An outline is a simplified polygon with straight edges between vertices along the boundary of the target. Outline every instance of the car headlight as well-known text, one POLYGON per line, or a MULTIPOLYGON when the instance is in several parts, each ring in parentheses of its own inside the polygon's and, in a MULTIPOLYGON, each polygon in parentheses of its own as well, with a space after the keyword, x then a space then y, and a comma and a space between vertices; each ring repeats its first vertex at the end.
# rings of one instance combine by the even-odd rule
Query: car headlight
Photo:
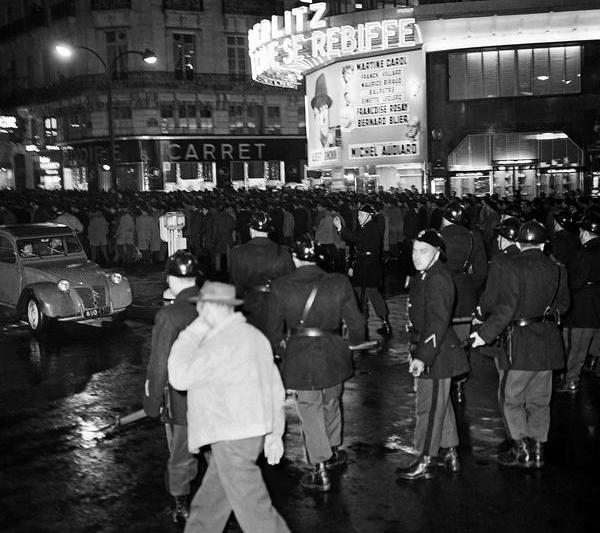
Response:
POLYGON ((115 272, 110 275, 110 280, 115 284, 119 284, 122 280, 122 275, 118 273, 115 272))
POLYGON ((70 288, 70 284, 68 280, 63 279, 58 281, 57 286, 58 290, 61 292, 68 292, 70 288))

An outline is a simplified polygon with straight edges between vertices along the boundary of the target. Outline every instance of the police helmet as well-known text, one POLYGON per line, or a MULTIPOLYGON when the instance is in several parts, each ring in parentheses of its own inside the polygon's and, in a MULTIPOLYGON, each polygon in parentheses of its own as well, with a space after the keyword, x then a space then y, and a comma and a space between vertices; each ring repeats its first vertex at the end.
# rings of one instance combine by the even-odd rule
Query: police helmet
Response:
POLYGON ((544 243, 547 239, 547 232, 545 226, 536 220, 531 220, 522 224, 518 232, 516 240, 517 242, 525 244, 531 244, 535 245, 544 243))
POLYGON ((370 203, 364 203, 358 207, 358 211, 367 213, 371 215, 375 215, 377 212, 376 208, 370 203))
POLYGON ((184 250, 178 250, 168 258, 166 266, 167 275, 186 278, 194 278, 203 275, 203 273, 200 269, 199 264, 195 257, 191 253, 184 250))
POLYGON ((590 211, 582 219, 580 224, 580 228, 589 232, 596 235, 600 235, 600 214, 594 211, 590 211))
POLYGON ((522 224, 518 219, 513 217, 510 217, 503 220, 495 229, 498 234, 508 240, 515 242, 519 233, 522 224))
POLYGON ((567 210, 562 210, 559 212, 552 215, 557 224, 558 224, 563 228, 567 229, 571 226, 572 218, 572 214, 567 210))
POLYGON ((295 241, 292 247, 292 252, 295 257, 300 260, 316 263, 325 260, 321 252, 320 254, 316 244, 309 234, 305 234, 295 241))
POLYGON ((251 216, 249 227, 257 231, 264 232, 269 232, 271 229, 271 218, 267 212, 263 211, 257 211, 251 216))
POLYGON ((442 216, 449 221, 456 224, 460 224, 463 223, 464 211, 464 207, 458 202, 454 201, 447 204, 443 209, 442 216))

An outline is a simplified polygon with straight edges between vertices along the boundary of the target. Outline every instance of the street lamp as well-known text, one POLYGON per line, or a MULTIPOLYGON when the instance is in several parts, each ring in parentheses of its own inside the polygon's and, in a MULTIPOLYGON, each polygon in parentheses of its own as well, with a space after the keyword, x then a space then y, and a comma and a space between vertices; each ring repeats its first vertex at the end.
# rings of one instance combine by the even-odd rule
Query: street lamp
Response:
POLYGON ((62 43, 55 46, 55 50, 58 56, 67 60, 71 59, 77 49, 85 50, 95 56, 100 62, 105 70, 107 89, 107 109, 108 133, 110 145, 109 152, 109 161, 113 188, 117 189, 117 184, 115 160, 115 140, 114 129, 113 106, 112 81, 112 72, 116 62, 124 56, 128 54, 140 55, 145 63, 153 65, 157 63, 157 58, 156 54, 147 48, 143 51, 131 50, 127 50, 118 54, 108 62, 100 56, 100 54, 93 49, 86 46, 62 43))

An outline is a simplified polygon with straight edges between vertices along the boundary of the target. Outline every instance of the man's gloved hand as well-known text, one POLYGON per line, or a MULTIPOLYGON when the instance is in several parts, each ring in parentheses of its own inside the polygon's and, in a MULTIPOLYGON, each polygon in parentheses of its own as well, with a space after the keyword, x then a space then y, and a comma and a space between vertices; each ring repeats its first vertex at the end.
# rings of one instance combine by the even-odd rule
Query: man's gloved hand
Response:
POLYGON ((472 340, 472 342, 471 346, 474 348, 485 345, 486 344, 485 342, 476 331, 469 336, 472 340))
POLYGON ((284 452, 284 448, 282 439, 280 436, 276 436, 271 433, 265 436, 264 450, 264 454, 267 460, 268 464, 273 465, 278 464, 284 452))
POLYGON ((409 365, 409 373, 413 375, 415 377, 419 377, 425 370, 425 366, 424 362, 418 359, 411 359, 409 365))

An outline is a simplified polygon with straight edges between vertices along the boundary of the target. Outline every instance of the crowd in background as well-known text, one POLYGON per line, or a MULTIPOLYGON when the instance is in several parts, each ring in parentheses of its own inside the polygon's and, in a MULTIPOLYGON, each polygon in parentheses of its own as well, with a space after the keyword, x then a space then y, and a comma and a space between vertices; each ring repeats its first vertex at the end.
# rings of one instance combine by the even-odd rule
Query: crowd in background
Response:
MULTIPOLYGON (((222 189, 200 192, 135 192, 131 191, 94 193, 90 192, 31 190, 22 191, 0 190, 0 224, 40 222, 54 222, 66 224, 78 233, 91 259, 105 266, 134 263, 163 265, 166 258, 166 244, 160 240, 159 217, 167 212, 182 211, 187 221, 182 235, 188 239, 188 249, 202 260, 204 267, 213 273, 225 272, 227 254, 234 245, 250 240, 249 225, 252 213, 261 210, 270 213, 273 229, 270 237, 278 243, 289 244, 306 233, 312 234, 318 244, 326 250, 332 269, 343 271, 348 257, 348 250, 331 221, 338 214, 346 228, 355 229, 357 225, 357 206, 368 202, 376 208, 383 236, 383 256, 410 263, 410 246, 417 234, 425 228, 439 229, 444 207, 451 201, 459 201, 464 205, 465 223, 470 230, 480 230, 489 257, 496 252, 494 229, 505 214, 525 220, 539 220, 552 232, 554 214, 563 213, 575 220, 591 209, 600 209, 600 199, 586 197, 578 190, 559 197, 543 195, 533 198, 468 195, 464 197, 424 194, 412 190, 373 193, 331 192, 317 188, 307 190, 298 188, 278 190, 244 190, 222 189)), ((402 267, 410 270, 410 264, 402 267)))

